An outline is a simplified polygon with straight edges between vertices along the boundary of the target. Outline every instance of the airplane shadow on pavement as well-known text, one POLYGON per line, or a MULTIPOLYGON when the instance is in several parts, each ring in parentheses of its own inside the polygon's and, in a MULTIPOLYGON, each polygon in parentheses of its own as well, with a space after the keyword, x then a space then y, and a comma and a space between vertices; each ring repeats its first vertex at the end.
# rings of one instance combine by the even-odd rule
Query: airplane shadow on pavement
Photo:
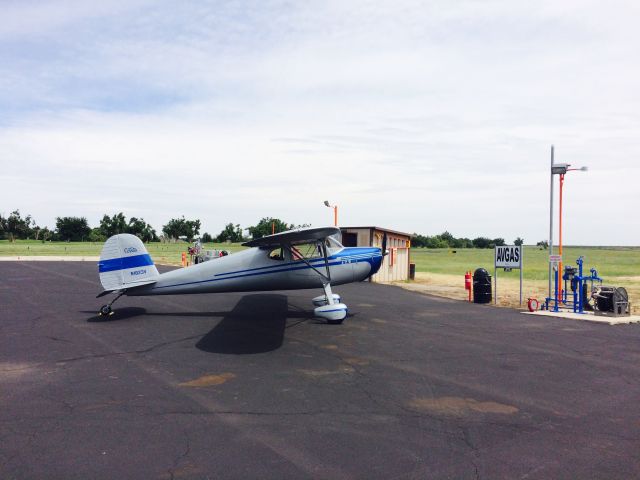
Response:
POLYGON ((269 352, 280 348, 283 342, 285 329, 313 318, 313 313, 299 309, 289 310, 287 295, 271 294, 253 294, 242 297, 231 311, 173 312, 149 312, 143 307, 127 307, 115 308, 112 315, 106 316, 95 315, 85 320, 92 323, 103 322, 113 322, 147 316, 196 317, 222 317, 215 327, 205 335, 196 343, 196 347, 204 352, 227 354, 252 354, 269 352), (287 326, 287 318, 291 322, 287 326))
POLYGON ((206 352, 226 354, 250 354, 263 353, 275 350, 281 347, 287 322, 287 318, 292 316, 288 309, 287 297, 283 295, 271 294, 255 294, 242 297, 231 312, 227 313, 219 323, 196 344, 197 348, 206 352))

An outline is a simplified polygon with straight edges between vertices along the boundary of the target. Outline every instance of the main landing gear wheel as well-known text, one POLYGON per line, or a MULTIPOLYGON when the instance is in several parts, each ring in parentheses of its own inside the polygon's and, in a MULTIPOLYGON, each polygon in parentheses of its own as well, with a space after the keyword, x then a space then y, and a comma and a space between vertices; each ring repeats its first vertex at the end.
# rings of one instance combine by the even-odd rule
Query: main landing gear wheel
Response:
POLYGON ((314 316, 325 319, 329 324, 341 324, 347 315, 347 306, 342 303, 338 303, 334 304, 331 304, 318 307, 314 309, 314 316))
MULTIPOLYGON (((329 303, 328 299, 326 295, 322 295, 314 298, 312 300, 313 305, 317 307, 328 305, 329 303)), ((333 303, 337 304, 341 302, 341 298, 339 294, 333 293, 332 295, 333 299, 333 303)))

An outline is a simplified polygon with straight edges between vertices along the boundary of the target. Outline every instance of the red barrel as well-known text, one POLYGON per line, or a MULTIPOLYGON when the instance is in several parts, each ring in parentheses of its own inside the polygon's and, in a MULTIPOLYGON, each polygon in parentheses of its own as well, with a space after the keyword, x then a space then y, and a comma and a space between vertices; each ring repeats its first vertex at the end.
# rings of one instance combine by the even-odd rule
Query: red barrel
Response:
POLYGON ((469 302, 471 302, 472 288, 472 275, 470 271, 469 271, 465 273, 465 289, 468 290, 469 294, 469 302))
POLYGON ((465 273, 465 289, 467 290, 471 290, 472 286, 472 276, 470 271, 469 271, 465 273))

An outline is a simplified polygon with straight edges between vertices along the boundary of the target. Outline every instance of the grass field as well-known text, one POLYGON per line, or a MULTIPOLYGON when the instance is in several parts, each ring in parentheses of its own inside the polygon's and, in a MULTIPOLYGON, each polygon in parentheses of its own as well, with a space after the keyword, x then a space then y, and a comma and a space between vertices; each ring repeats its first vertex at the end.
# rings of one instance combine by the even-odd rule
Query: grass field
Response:
MULTIPOLYGON (((492 249, 458 249, 455 254, 452 249, 411 249, 411 262, 416 264, 416 280, 407 288, 453 298, 464 299, 468 295, 464 288, 464 272, 469 271, 473 272, 476 268, 484 266, 493 277, 493 257, 494 253, 492 249)), ((580 255, 584 256, 583 275, 589 275, 590 268, 596 268, 605 285, 623 286, 627 289, 634 313, 640 313, 640 266, 640 247, 564 247, 563 252, 564 263, 576 266, 576 260, 580 255)), ((548 295, 548 251, 530 246, 525 248, 523 258, 523 291, 524 303, 530 296, 542 300, 548 295)), ((519 271, 506 272, 498 269, 498 304, 504 306, 517 306, 519 302, 519 271)))
MULTIPOLYGON (((0 244, 0 256, 99 256, 104 243, 80 242, 46 242, 27 240, 19 240, 13 243, 2 240, 0 244)), ((145 244, 149 253, 157 264, 180 265, 182 252, 186 252, 189 244, 183 242, 177 243, 158 243, 145 244)), ((222 249, 234 252, 245 248, 238 244, 216 244, 212 243, 204 245, 204 249, 222 249)))
MULTIPOLYGON (((463 275, 468 270, 474 271, 477 267, 485 267, 493 276, 493 249, 460 249, 456 250, 446 249, 415 249, 411 249, 411 262, 416 263, 416 272, 427 272, 445 274, 463 275)), ((584 273, 589 274, 590 267, 595 267, 601 275, 614 276, 640 276, 640 247, 565 247, 562 252, 565 264, 576 265, 576 260, 580 255, 584 256, 584 273)), ((537 247, 525 246, 523 260, 524 267, 523 272, 524 279, 539 280, 548 279, 548 250, 541 250, 537 247)), ((519 272, 515 270, 509 273, 499 272, 499 278, 519 278, 519 272)))
MULTIPOLYGON (((413 249, 411 251, 411 262, 416 264, 416 281, 402 286, 434 294, 463 299, 467 295, 463 287, 464 273, 483 266, 493 276, 493 249, 485 249, 450 249, 413 249)), ((634 312, 640 312, 636 304, 640 303, 640 247, 565 247, 563 254, 565 264, 576 265, 576 259, 581 255, 585 256, 584 273, 588 275, 590 267, 595 267, 605 284, 625 287, 628 291, 634 312)), ((0 256, 99 256, 103 243, 79 242, 43 242, 27 240, 14 242, 0 241, 0 256)), ((530 295, 540 299, 545 298, 548 288, 548 251, 531 246, 524 248, 523 293, 525 301, 530 295)), ((145 245, 157 264, 180 265, 182 252, 187 250, 188 244, 183 243, 152 243, 145 245)), ((506 272, 498 270, 499 305, 514 306, 518 304, 519 274, 517 270, 506 272)), ((245 248, 238 244, 212 244, 205 244, 204 249, 223 249, 235 252, 245 248)))

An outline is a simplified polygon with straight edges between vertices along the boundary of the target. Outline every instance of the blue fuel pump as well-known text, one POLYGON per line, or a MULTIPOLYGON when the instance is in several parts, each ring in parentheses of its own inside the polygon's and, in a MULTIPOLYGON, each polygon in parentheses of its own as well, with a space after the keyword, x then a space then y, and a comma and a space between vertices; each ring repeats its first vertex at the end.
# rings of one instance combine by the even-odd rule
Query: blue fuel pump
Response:
POLYGON ((583 269, 584 257, 580 256, 576 261, 577 267, 566 265, 562 277, 564 284, 564 289, 559 293, 559 273, 557 269, 554 269, 554 297, 547 297, 542 309, 558 312, 561 305, 568 307, 570 306, 570 301, 574 313, 584 314, 585 305, 588 305, 587 292, 587 287, 590 287, 589 292, 593 291, 594 282, 598 282, 602 285, 602 279, 595 268, 591 268, 588 276, 583 275, 583 269))

